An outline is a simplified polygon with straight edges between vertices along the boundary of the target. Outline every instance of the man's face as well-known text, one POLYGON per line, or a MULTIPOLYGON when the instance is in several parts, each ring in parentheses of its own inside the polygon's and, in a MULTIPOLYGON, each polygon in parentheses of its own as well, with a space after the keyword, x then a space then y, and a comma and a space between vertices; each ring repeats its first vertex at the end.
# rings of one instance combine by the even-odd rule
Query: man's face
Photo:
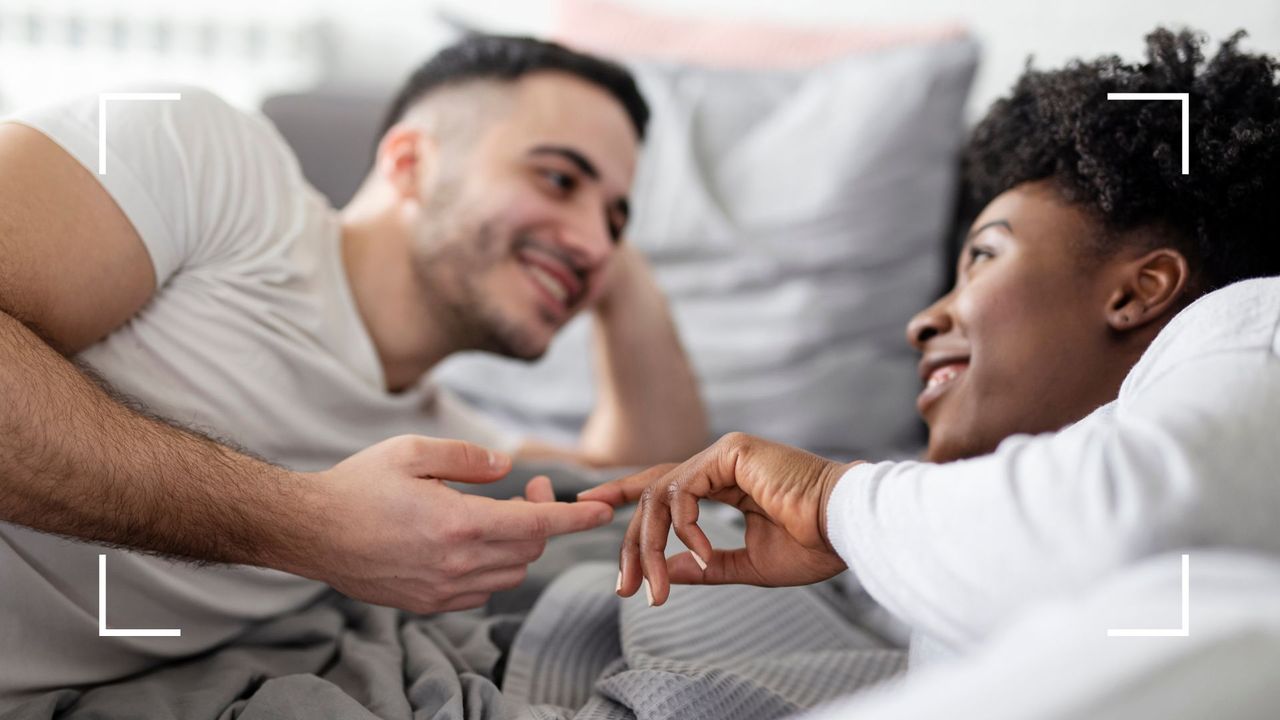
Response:
POLYGON ((1108 272, 1108 260, 1085 259, 1087 241, 1097 229, 1084 212, 1061 201, 1047 182, 1019 184, 993 200, 975 221, 960 255, 956 285, 948 294, 913 319, 907 328, 909 341, 922 352, 920 371, 924 386, 916 405, 930 428, 928 460, 943 462, 990 452, 1009 434, 1049 432, 1074 422, 1114 397, 1129 361, 1118 350, 1104 312, 1114 279, 1108 272))
POLYGON ((628 218, 627 198, 634 173, 638 140, 624 108, 603 89, 565 73, 533 73, 501 89, 508 94, 497 119, 487 118, 472 147, 461 153, 440 153, 459 167, 442 167, 435 182, 424 183, 424 210, 415 241, 414 260, 425 301, 447 305, 454 327, 470 347, 531 360, 543 355, 556 331, 579 310, 595 301, 603 289, 602 279, 628 218))

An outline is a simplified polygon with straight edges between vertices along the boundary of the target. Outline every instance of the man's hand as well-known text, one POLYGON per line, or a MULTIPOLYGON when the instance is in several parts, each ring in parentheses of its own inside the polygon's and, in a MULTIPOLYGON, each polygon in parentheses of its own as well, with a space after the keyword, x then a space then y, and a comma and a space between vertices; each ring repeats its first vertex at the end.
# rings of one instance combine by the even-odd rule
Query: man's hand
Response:
POLYGON ((464 494, 447 487, 442 481, 484 483, 500 479, 510 470, 510 458, 467 443, 405 435, 373 446, 316 475, 326 501, 311 532, 314 545, 303 553, 297 573, 321 580, 354 598, 422 613, 447 611, 482 606, 495 591, 513 588, 524 580, 528 564, 540 556, 550 536, 592 529, 612 520, 612 508, 601 502, 558 503, 545 476, 532 479, 526 489, 527 499, 498 500, 464 494))
POLYGON ((730 434, 681 465, 661 465, 581 493, 578 500, 602 501, 614 506, 634 501, 640 503, 627 531, 621 551, 619 593, 630 597, 647 580, 650 605, 660 605, 667 599, 670 583, 699 584, 741 583, 765 586, 803 585, 830 578, 846 568, 826 538, 825 521, 827 500, 836 483, 848 468, 804 451, 739 433, 730 434), (698 525, 698 502, 702 497, 733 505, 744 513, 746 521, 745 547, 727 551, 714 549, 698 525), (677 536, 692 551, 667 558, 664 552, 669 530, 673 525, 677 536))

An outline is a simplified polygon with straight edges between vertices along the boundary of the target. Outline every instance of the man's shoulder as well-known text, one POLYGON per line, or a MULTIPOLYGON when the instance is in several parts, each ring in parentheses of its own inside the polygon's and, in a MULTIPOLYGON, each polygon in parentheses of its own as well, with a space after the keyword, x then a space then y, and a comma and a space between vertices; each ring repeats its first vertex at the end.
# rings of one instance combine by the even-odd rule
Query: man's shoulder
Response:
POLYGON ((101 120, 100 114, 105 112, 114 131, 127 130, 127 121, 131 116, 143 114, 150 117, 168 115, 177 116, 194 123, 234 119, 249 119, 253 114, 237 108, 216 93, 203 87, 171 83, 152 84, 102 88, 99 92, 79 93, 18 110, 6 118, 19 120, 69 114, 85 120, 92 120, 95 125, 101 120))
MULTIPOLYGON (((207 149, 206 155, 216 155, 224 145, 270 145, 274 150, 287 151, 287 145, 266 119, 255 111, 236 107, 218 94, 202 87, 169 83, 106 88, 102 92, 82 93, 18 110, 0 119, 28 125, 56 141, 91 169, 100 172, 99 152, 103 150, 116 166, 133 163, 159 163, 159 167, 140 167, 135 170, 172 182, 162 170, 180 170, 163 166, 166 160, 207 149)), ((213 157, 200 157, 204 164, 213 157)))
POLYGON ((174 99, 162 108, 148 108, 146 103, 122 103, 121 107, 113 111, 153 113, 160 109, 169 117, 181 140, 188 143, 233 144, 249 142, 267 142, 282 149, 288 147, 271 124, 256 110, 238 107, 217 93, 203 87, 182 85, 165 85, 156 92, 171 94, 174 99))
POLYGON ((215 123, 221 121, 241 121, 248 120, 252 114, 231 104, 224 97, 209 89, 200 86, 182 85, 166 85, 157 92, 164 93, 171 93, 176 97, 173 106, 175 114, 190 122, 204 122, 215 123))

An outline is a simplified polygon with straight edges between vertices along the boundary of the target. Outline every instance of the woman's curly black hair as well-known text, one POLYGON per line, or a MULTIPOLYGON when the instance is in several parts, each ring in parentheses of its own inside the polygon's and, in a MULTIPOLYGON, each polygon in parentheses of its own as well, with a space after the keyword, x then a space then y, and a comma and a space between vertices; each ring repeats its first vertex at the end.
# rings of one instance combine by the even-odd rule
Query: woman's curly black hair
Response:
POLYGON ((1203 35, 1186 30, 1175 33, 1161 28, 1146 37, 1146 63, 1128 65, 1115 56, 1072 62, 1061 70, 1041 71, 1028 66, 1008 97, 998 100, 974 131, 963 158, 968 218, 1005 190, 1025 182, 1049 179, 1065 201, 1082 208, 1099 221, 1104 232, 1093 242, 1101 253, 1115 247, 1117 234, 1147 225, 1158 229, 1160 238, 1185 254, 1200 292, 1250 277, 1280 274, 1280 64, 1272 57, 1240 51, 1241 30, 1223 43, 1215 56, 1206 60, 1201 50, 1203 35), (1189 92, 1190 134, 1189 174, 1181 175, 1181 106, 1177 101, 1108 101, 1108 92, 1189 92))

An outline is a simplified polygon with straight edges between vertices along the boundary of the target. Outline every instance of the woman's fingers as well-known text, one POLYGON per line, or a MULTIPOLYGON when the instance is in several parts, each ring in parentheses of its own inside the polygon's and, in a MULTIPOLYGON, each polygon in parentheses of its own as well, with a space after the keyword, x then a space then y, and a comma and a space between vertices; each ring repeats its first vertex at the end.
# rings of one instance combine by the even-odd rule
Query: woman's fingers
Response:
POLYGON ((687 491, 677 482, 669 485, 667 491, 667 499, 670 509, 671 522, 677 536, 691 552, 695 563, 704 570, 713 551, 712 545, 697 523, 699 515, 699 503, 700 497, 687 491))
POLYGON ((760 575, 754 569, 748 550, 743 548, 726 551, 711 551, 706 559, 707 566, 705 571, 690 552, 675 554, 667 560, 668 577, 672 584, 708 585, 729 584, 762 584, 760 575))
POLYGON ((638 503, 637 509, 628 526, 620 556, 619 593, 626 598, 644 587, 649 605, 662 605, 668 597, 670 583, 667 572, 666 544, 674 520, 677 537, 694 553, 695 564, 701 567, 714 550, 697 523, 699 499, 715 491, 716 485, 708 475, 708 464, 717 462, 712 454, 705 452, 680 466, 657 467, 622 481, 611 490, 590 496, 580 495, 580 499, 601 499, 607 502, 614 499, 613 492, 621 493, 638 503))
POLYGON ((577 500, 591 500, 604 502, 616 508, 622 505, 636 502, 647 487, 655 480, 665 475, 677 466, 674 462, 652 467, 638 473, 607 482, 577 494, 577 500))
POLYGON ((619 567, 619 575, 616 591, 623 597, 629 597, 635 594, 641 586, 644 578, 640 560, 639 548, 640 526, 640 516, 637 512, 632 517, 627 526, 620 550, 619 567))
POLYGON ((620 552, 620 572, 617 590, 622 597, 630 597, 643 587, 650 605, 660 604, 666 597, 665 547, 670 525, 670 515, 666 508, 664 494, 659 490, 666 481, 666 476, 650 480, 643 490, 636 495, 638 506, 627 527, 620 552))
POLYGON ((661 605, 666 599, 669 593, 669 585, 667 577, 665 549, 669 533, 671 519, 666 494, 660 490, 661 481, 652 485, 641 495, 636 515, 632 521, 640 523, 638 542, 638 551, 643 575, 647 582, 648 601, 651 606, 661 605))

